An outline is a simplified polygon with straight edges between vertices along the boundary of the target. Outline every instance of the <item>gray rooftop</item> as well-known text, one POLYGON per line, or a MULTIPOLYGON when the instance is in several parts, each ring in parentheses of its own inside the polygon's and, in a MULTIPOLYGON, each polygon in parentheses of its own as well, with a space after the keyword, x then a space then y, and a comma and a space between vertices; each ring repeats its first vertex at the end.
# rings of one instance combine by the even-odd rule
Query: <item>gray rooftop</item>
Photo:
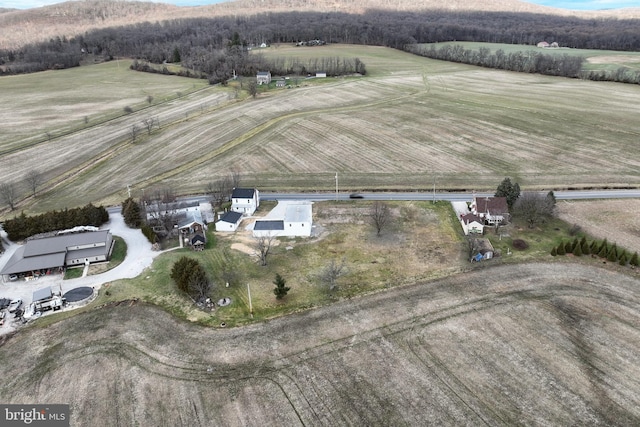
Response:
POLYGON ((233 211, 228 211, 220 218, 220 222, 221 221, 234 224, 238 222, 242 217, 243 216, 241 213, 233 211))
POLYGON ((254 231, 275 231, 284 230, 284 220, 257 220, 254 227, 254 231))
POLYGON ((34 291, 33 293, 33 297, 32 301, 38 301, 51 298, 53 294, 51 288, 52 287, 47 287, 34 291))
POLYGON ((24 257, 29 257, 62 252, 66 252, 67 248, 75 246, 83 246, 95 243, 103 243, 107 240, 108 230, 100 230, 100 231, 61 235, 39 239, 30 240, 25 244, 24 257))
POLYGON ((254 197, 255 190, 250 188, 234 188, 232 194, 232 198, 235 198, 250 199, 254 197))

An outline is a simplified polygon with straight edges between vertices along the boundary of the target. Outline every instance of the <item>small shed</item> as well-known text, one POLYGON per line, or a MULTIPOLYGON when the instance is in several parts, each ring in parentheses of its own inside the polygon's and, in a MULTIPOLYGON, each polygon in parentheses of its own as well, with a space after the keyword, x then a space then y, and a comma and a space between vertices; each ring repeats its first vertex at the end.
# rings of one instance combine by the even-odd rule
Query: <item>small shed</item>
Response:
POLYGON ((190 243, 192 247, 195 251, 200 251, 204 250, 205 242, 206 244, 204 236, 199 234, 195 234, 191 239, 190 243))
POLYGON ((284 88, 286 85, 286 81, 284 79, 280 79, 276 81, 276 87, 279 88, 284 88))

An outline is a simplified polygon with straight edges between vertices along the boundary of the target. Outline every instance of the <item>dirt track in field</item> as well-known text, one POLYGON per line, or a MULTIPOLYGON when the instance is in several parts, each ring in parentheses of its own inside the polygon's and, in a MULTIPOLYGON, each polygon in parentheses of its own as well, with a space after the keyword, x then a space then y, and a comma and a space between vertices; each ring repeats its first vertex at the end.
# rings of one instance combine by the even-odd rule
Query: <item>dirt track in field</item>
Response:
POLYGON ((0 386, 0 400, 7 403, 46 402, 71 403, 74 425, 130 425, 137 421, 142 425, 426 425, 637 425, 640 421, 640 280, 601 269, 573 264, 533 264, 488 268, 428 283, 398 288, 295 315, 237 329, 204 329, 176 319, 151 307, 132 303, 98 310, 46 328, 25 330, 0 346, 0 373, 5 380, 0 386))

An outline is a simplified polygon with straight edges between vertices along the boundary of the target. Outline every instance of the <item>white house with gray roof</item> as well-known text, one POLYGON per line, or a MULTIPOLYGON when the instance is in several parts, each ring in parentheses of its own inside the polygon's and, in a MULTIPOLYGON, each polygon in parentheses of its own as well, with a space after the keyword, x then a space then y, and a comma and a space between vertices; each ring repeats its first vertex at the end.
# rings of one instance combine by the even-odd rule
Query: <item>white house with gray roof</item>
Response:
POLYGON ((0 272, 4 280, 11 275, 19 275, 25 277, 31 277, 59 272, 66 267, 106 261, 110 258, 114 243, 113 238, 109 230, 100 230, 98 231, 60 235, 27 241, 25 245, 19 247, 0 272))
POLYGON ((247 188, 233 188, 231 199, 232 203, 231 210, 247 216, 253 215, 253 214, 259 206, 260 202, 259 193, 257 189, 247 188))

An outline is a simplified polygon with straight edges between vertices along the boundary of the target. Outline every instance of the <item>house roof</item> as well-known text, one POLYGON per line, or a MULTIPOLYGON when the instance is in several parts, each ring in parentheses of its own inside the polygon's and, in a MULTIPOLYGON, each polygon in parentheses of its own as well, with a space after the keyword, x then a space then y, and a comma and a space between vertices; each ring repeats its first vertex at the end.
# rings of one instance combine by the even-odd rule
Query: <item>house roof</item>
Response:
POLYGON ((105 244, 109 230, 100 230, 100 231, 72 234, 61 235, 39 239, 30 240, 26 242, 23 256, 28 257, 65 252, 67 248, 77 246, 82 246, 101 243, 105 244))
POLYGON ((279 231, 284 230, 284 220, 256 220, 254 227, 254 231, 279 231))
POLYGON ((462 221, 470 223, 475 221, 481 224, 483 223, 483 220, 479 217, 478 216, 471 213, 467 214, 464 214, 460 216, 460 217, 462 221))
POLYGON ((242 219, 243 216, 242 213, 237 212, 233 211, 228 211, 220 218, 219 222, 225 222, 235 224, 242 219))
POLYGON ((179 221, 178 228, 181 229, 189 227, 196 223, 202 225, 204 224, 201 212, 198 210, 191 211, 185 212, 185 216, 179 221))
POLYGON ((257 74, 257 76, 269 76, 271 73, 268 71, 258 71, 257 74))
POLYGON ((481 213, 488 213, 492 215, 497 215, 504 214, 509 212, 507 204, 505 197, 477 197, 474 199, 476 206, 476 212, 481 213))
POLYGON ((247 188, 234 188, 232 194, 232 198, 250 199, 254 197, 255 191, 255 189, 247 188))

